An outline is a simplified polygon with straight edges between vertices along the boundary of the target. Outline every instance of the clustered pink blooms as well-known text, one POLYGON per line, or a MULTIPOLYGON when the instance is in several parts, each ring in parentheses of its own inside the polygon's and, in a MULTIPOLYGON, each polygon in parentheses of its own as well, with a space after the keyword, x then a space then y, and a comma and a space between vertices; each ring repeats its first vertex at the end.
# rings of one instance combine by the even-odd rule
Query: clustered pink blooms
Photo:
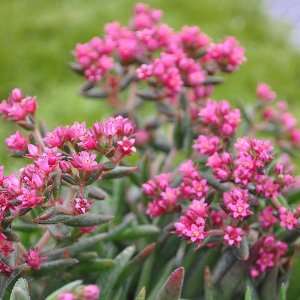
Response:
POLYGON ((265 102, 269 102, 275 100, 276 96, 276 92, 275 92, 265 83, 259 83, 256 90, 256 95, 258 99, 265 102))
POLYGON ((208 155, 210 156, 217 152, 221 147, 221 143, 219 138, 217 136, 213 136, 199 135, 197 139, 195 141, 193 147, 199 154, 204 155, 208 155))
POLYGON ((7 100, 2 101, 0 104, 0 114, 6 119, 18 122, 18 123, 23 124, 26 120, 34 115, 37 107, 37 103, 35 97, 29 96, 24 96, 21 91, 22 90, 15 88, 17 89, 13 89, 10 95, 7 100))
MULTIPOLYGON (((88 200, 86 187, 102 177, 107 170, 115 167, 126 157, 135 152, 135 127, 129 119, 121 116, 112 117, 96 123, 90 129, 83 123, 75 123, 69 126, 58 127, 44 135, 37 129, 33 116, 34 110, 28 109, 27 104, 36 101, 31 97, 24 97, 20 89, 14 89, 8 99, 1 103, 3 117, 12 119, 22 127, 25 123, 20 123, 20 119, 35 127, 28 127, 31 138, 22 134, 18 131, 6 139, 6 144, 11 151, 29 159, 31 162, 10 175, 4 175, 3 167, 0 167, 0 221, 4 222, 8 217, 10 220, 9 224, 15 219, 37 208, 41 211, 50 207, 54 208, 62 214, 79 215, 87 213, 91 208, 93 203, 91 199, 88 200), (62 201, 55 191, 60 189, 60 185, 69 185, 73 185, 73 193, 71 197, 62 201), (22 118, 18 117, 11 112, 23 109, 24 113, 22 118), (27 116, 30 120, 24 120, 27 116), (111 164, 107 169, 107 163, 111 164)), ((47 258, 41 256, 41 249, 32 248, 24 254, 23 261, 33 269, 39 269, 42 261, 47 258)), ((0 254, 7 258, 15 251, 15 244, 9 240, 5 232, 0 230, 0 254)), ((16 266, 5 265, 4 261, 1 265, 1 272, 8 273, 16 266)))
POLYGON ((206 64, 213 64, 211 65, 217 64, 218 68, 225 72, 232 72, 236 70, 241 64, 245 62, 244 49, 242 48, 234 37, 230 36, 225 39, 224 41, 218 44, 212 44, 208 47, 206 55, 201 60, 206 64))
POLYGON ((114 91, 120 87, 122 75, 127 74, 134 68, 139 80, 145 80, 158 91, 158 98, 168 97, 175 100, 184 89, 190 89, 190 99, 201 98, 212 92, 212 85, 206 84, 205 80, 211 75, 220 71, 229 72, 236 71, 245 60, 244 50, 234 37, 229 37, 220 43, 213 43, 211 39, 196 26, 185 26, 178 32, 161 22, 162 12, 151 8, 144 4, 137 4, 134 10, 134 14, 129 26, 123 26, 117 22, 108 23, 105 27, 105 33, 103 37, 94 37, 89 42, 77 45, 74 52, 76 62, 88 81, 95 84, 100 81, 104 83, 105 91, 114 91))
POLYGON ((300 128, 296 118, 288 109, 288 105, 285 100, 280 100, 276 99, 276 94, 267 84, 263 83, 258 85, 257 90, 257 96, 260 101, 260 106, 258 106, 258 111, 262 117, 262 123, 258 125, 255 129, 269 132, 274 130, 274 136, 276 137, 276 141, 280 147, 292 149, 294 147, 299 147, 300 143, 300 128))
POLYGON ((250 273, 253 278, 256 278, 267 270, 275 266, 286 253, 288 248, 287 244, 283 242, 278 240, 272 235, 266 235, 253 246, 252 253, 254 260, 253 266, 251 268, 250 273))
POLYGON ((201 123, 210 128, 216 135, 220 136, 229 137, 234 135, 241 121, 241 118, 239 109, 233 109, 228 102, 224 100, 222 101, 218 101, 208 100, 203 108, 201 108, 198 115, 199 115, 201 123))
POLYGON ((10 150, 14 152, 23 152, 27 150, 28 143, 27 139, 22 136, 18 130, 16 133, 8 137, 5 141, 8 148, 10 150))
POLYGON ((146 213, 152 217, 155 217, 176 211, 179 207, 182 199, 188 200, 199 199, 199 200, 206 196, 208 189, 206 180, 202 178, 200 174, 197 170, 192 161, 188 160, 179 167, 179 172, 182 178, 181 184, 177 187, 172 187, 172 174, 168 173, 164 173, 157 176, 143 184, 143 191, 152 200, 149 204, 146 213))
MULTIPOLYGON (((144 184, 144 193, 153 200, 148 205, 148 213, 152 218, 172 212, 182 212, 180 217, 174 224, 174 231, 176 235, 200 247, 206 246, 205 240, 215 236, 215 241, 209 245, 219 245, 223 240, 224 245, 239 248, 243 240, 247 241, 252 231, 251 226, 258 222, 261 226, 263 231, 259 235, 256 242, 252 241, 252 248, 256 249, 256 243, 263 239, 266 233, 275 233, 279 227, 285 230, 292 230, 299 227, 299 210, 293 210, 278 200, 294 182, 293 171, 286 157, 282 157, 276 161, 273 147, 270 141, 251 137, 231 138, 230 146, 224 135, 221 140, 219 135, 210 135, 210 125, 207 121, 207 135, 202 134, 196 138, 193 149, 205 159, 198 164, 189 160, 181 164, 173 174, 159 175, 144 184), (168 189, 176 190, 176 195, 166 197, 168 189), (169 204, 169 209, 161 209, 162 203, 169 204), (163 191, 156 187, 163 182, 163 191), (180 179, 179 183, 175 184, 178 175, 180 179), (168 179, 159 181, 160 176, 168 179)), ((259 256, 250 256, 249 260, 256 267, 251 268, 250 275, 255 277, 265 272, 266 268, 274 266, 285 253, 287 245, 283 242, 274 240, 280 249, 274 253, 275 245, 269 252, 268 241, 259 251, 259 256), (270 256, 269 261, 264 261, 264 255, 267 251, 270 256)), ((214 119, 214 110, 212 110, 211 119, 214 119)), ((204 125, 201 130, 205 132, 204 125)), ((211 117, 208 112, 207 118, 211 117)))
POLYGON ((40 269, 41 264, 43 259, 40 254, 38 249, 31 249, 26 253, 25 257, 25 261, 29 267, 30 266, 33 269, 37 270, 40 269))

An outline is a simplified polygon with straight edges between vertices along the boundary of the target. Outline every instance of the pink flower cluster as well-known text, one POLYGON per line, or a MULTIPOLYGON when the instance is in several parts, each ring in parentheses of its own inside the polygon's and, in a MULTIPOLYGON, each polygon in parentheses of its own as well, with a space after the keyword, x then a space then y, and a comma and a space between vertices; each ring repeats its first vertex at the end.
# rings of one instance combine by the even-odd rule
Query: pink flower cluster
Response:
POLYGON ((21 123, 24 123, 29 117, 34 115, 37 107, 37 103, 35 97, 29 96, 24 96, 21 90, 16 88, 17 89, 13 89, 10 95, 7 100, 3 100, 0 104, 0 114, 6 119, 14 121, 21 123))
POLYGON ((211 100, 208 100, 203 108, 200 109, 199 114, 200 120, 202 124, 210 128, 212 132, 219 136, 228 137, 234 135, 241 121, 241 118, 239 109, 233 109, 228 102, 224 100, 219 102, 211 100))
POLYGON ((143 192, 149 197, 154 200, 149 203, 147 210, 147 214, 153 217, 157 217, 164 214, 168 213, 173 212, 178 208, 178 202, 177 204, 179 194, 179 190, 176 188, 172 188, 170 185, 173 176, 169 173, 163 173, 143 184, 143 192))
POLYGON ((272 235, 265 236, 254 245, 252 251, 252 255, 255 259, 254 263, 250 270, 250 275, 254 278, 256 278, 267 270, 275 266, 286 253, 288 248, 287 244, 283 242, 278 240, 272 235))
POLYGON ((248 190, 237 188, 236 188, 232 190, 223 194, 223 200, 226 208, 234 219, 244 219, 250 215, 251 214, 250 207, 249 195, 248 190))
POLYGON ((108 85, 108 78, 113 76, 118 82, 120 74, 127 74, 130 68, 135 68, 139 80, 147 80, 151 85, 155 82, 154 88, 159 95, 165 97, 176 98, 184 88, 191 88, 191 98, 200 98, 205 95, 204 90, 211 90, 211 85, 206 88, 204 82, 208 75, 219 71, 234 72, 245 61, 244 50, 233 37, 229 37, 219 44, 211 42, 210 38, 197 27, 193 26, 185 26, 178 32, 174 31, 171 27, 161 22, 162 13, 158 10, 152 9, 148 5, 139 3, 135 8, 132 20, 128 26, 123 26, 116 22, 107 24, 105 28, 105 34, 103 38, 95 37, 88 42, 76 46, 74 54, 77 63, 88 81, 95 83, 101 80, 108 85))
MULTIPOLYGON (((253 243, 252 249, 256 248, 256 243, 264 237, 264 231, 269 233, 274 232, 280 227, 284 230, 292 230, 298 227, 299 209, 293 210, 277 200, 292 183, 294 179, 291 166, 285 157, 280 158, 276 163, 273 147, 270 141, 247 137, 239 138, 229 146, 226 140, 221 139, 216 135, 206 135, 202 134, 195 140, 194 149, 208 161, 201 162, 199 166, 190 159, 179 166, 178 170, 172 174, 161 174, 144 184, 144 193, 154 200, 149 203, 147 212, 152 218, 172 212, 182 212, 179 218, 174 224, 174 231, 176 235, 200 247, 206 245, 215 246, 221 243, 231 247, 240 247, 242 242, 248 243, 252 224, 259 223, 263 231, 253 243), (213 242, 209 242, 209 238, 214 238, 213 242), (169 188, 173 193, 167 193, 169 188)), ((285 254, 285 243, 279 241, 273 242, 279 247, 278 252, 274 253, 276 246, 272 245, 268 248, 268 239, 259 251, 260 255, 256 260, 255 265, 251 270, 251 276, 258 276, 268 268, 277 263, 279 258, 285 254), (270 255, 268 261, 264 261, 264 253, 270 255), (258 275, 253 275, 256 271, 258 275)), ((252 262, 254 256, 250 256, 249 261, 252 262)))
MULTIPOLYGON (((0 167, 0 221, 2 222, 9 218, 13 220, 38 207, 41 211, 50 206, 65 214, 72 215, 85 214, 91 209, 92 201, 87 196, 86 187, 100 178, 107 171, 105 163, 100 161, 101 157, 106 157, 106 163, 110 162, 109 170, 116 166, 126 157, 132 154, 135 150, 135 141, 134 137, 135 127, 130 120, 121 116, 117 116, 94 124, 90 129, 83 123, 75 123, 70 126, 58 127, 44 136, 35 126, 31 131, 32 138, 23 136, 19 131, 6 139, 6 144, 11 151, 19 153, 23 157, 29 158, 32 162, 26 165, 16 172, 7 176, 4 175, 3 167, 0 167), (61 200, 56 191, 62 185, 68 185, 74 186, 74 192, 70 199, 61 200)), ((38 249, 32 249, 24 256, 24 260, 32 269, 38 269, 42 261, 38 249)), ((14 250, 14 243, 10 242, 4 232, 0 231, 0 253, 7 258, 14 250)), ((20 90, 16 89, 12 93, 9 101, 16 100, 19 94, 18 103, 22 103, 23 96, 20 90)), ((30 96, 23 99, 32 99, 30 96)), ((35 120, 31 123, 35 125, 35 120)))
POLYGON ((218 44, 213 44, 208 48, 207 53, 202 59, 203 62, 207 64, 216 64, 222 71, 227 72, 231 72, 236 71, 241 64, 245 62, 244 48, 241 47, 235 38, 231 36, 232 37, 227 37, 224 41, 218 44))
POLYGON ((143 184, 143 193, 153 200, 148 204, 147 213, 152 217, 156 217, 176 211, 180 208, 180 201, 184 199, 192 201, 195 199, 199 200, 204 198, 208 191, 208 186, 206 180, 201 177, 192 161, 187 161, 180 166, 179 171, 182 178, 181 184, 177 187, 172 187, 173 176, 169 173, 164 173, 157 176, 143 184))
POLYGON ((256 90, 256 95, 258 99, 264 102, 270 102, 274 100, 275 100, 276 96, 277 96, 275 92, 265 83, 259 83, 256 90))
POLYGON ((65 292, 59 294, 57 300, 98 300, 100 296, 101 291, 99 287, 97 285, 91 284, 89 285, 81 286, 75 289, 75 291, 65 292))
POLYGON ((291 148, 300 146, 300 128, 296 118, 288 109, 287 103, 283 100, 276 100, 276 94, 266 83, 260 83, 257 88, 257 96, 261 102, 261 106, 258 108, 264 122, 257 128, 269 132, 273 127, 276 134, 276 142, 282 147, 291 148))
POLYGON ((205 227, 206 225, 206 220, 208 216, 208 207, 204 200, 193 200, 186 211, 174 225, 175 227, 176 234, 179 236, 189 240, 194 243, 199 243, 203 241, 207 235, 205 227))

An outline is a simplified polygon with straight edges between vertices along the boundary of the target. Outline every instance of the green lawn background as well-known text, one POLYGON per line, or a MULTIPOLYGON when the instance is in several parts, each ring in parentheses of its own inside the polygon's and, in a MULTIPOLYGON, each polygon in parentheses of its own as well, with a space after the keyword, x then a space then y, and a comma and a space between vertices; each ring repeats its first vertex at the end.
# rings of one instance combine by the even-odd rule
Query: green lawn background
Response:
MULTIPOLYGON (((39 102, 39 117, 45 120, 50 128, 60 124, 65 124, 78 120, 90 123, 108 114, 107 106, 100 102, 87 101, 78 96, 78 91, 81 80, 68 69, 68 62, 72 59, 71 52, 77 42, 83 42, 95 35, 101 34, 105 23, 114 20, 126 23, 131 13, 132 7, 136 1, 127 0, 0 0, 0 42, 0 99, 5 98, 12 87, 21 87, 28 95, 37 95, 39 102)), ((154 0, 145 2, 164 10, 166 22, 178 29, 185 24, 198 25, 217 41, 228 35, 235 35, 245 47, 248 61, 241 70, 226 79, 226 84, 219 88, 216 94, 216 98, 238 99, 246 103, 253 99, 257 82, 265 81, 271 84, 282 98, 288 100, 293 111, 300 117, 298 101, 300 94, 300 54, 288 42, 288 29, 285 25, 271 21, 263 11, 259 0, 154 0)), ((0 121, 0 162, 10 169, 17 165, 6 153, 3 140, 8 134, 13 132, 13 126, 0 121)), ((300 275, 292 278, 289 299, 296 299, 300 292, 296 282, 300 275)))

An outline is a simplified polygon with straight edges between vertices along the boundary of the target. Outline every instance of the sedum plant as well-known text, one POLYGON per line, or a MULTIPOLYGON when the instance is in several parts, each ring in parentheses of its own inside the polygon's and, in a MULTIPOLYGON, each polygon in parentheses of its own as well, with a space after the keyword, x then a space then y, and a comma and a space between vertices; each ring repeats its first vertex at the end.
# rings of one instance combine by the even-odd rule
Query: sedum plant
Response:
POLYGON ((6 145, 13 156, 23 158, 24 166, 12 174, 5 174, 1 168, 0 235, 0 298, 15 299, 78 300, 122 300, 237 299, 285 299, 289 274, 298 244, 300 208, 297 204, 299 192, 299 181, 295 175, 295 158, 300 142, 300 131, 296 119, 288 110, 287 103, 278 100, 275 92, 265 83, 258 84, 256 92, 256 101, 250 106, 212 98, 215 88, 246 61, 244 49, 233 36, 216 43, 196 26, 185 26, 177 31, 162 22, 162 12, 143 4, 137 4, 128 26, 113 22, 106 25, 103 36, 75 46, 71 68, 83 77, 82 95, 88 98, 106 100, 117 114, 88 128, 83 122, 48 130, 35 116, 37 105, 35 97, 24 96, 20 89, 14 89, 6 100, 0 103, 0 113, 6 119, 12 121, 19 127, 18 131, 6 139, 6 145))

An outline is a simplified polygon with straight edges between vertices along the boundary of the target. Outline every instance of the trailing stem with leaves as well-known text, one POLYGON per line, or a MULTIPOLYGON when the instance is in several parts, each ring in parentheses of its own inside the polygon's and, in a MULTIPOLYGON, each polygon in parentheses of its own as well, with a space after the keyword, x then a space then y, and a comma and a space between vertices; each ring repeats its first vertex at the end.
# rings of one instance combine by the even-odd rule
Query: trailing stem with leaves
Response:
POLYGON ((24 166, 12 174, 5 174, 1 168, 0 185, 0 272, 0 298, 9 299, 87 300, 124 300, 235 299, 285 299, 289 274, 298 243, 300 208, 297 204, 299 181, 295 175, 295 157, 300 145, 300 131, 296 119, 288 110, 287 103, 278 100, 275 92, 265 82, 257 85, 256 102, 250 107, 212 98, 215 88, 246 61, 244 50, 233 36, 216 43, 196 26, 184 26, 178 32, 162 21, 162 12, 143 4, 137 4, 128 26, 113 22, 106 25, 103 37, 96 37, 75 47, 72 69, 85 78, 80 94, 90 99, 105 101, 115 109, 116 115, 87 127, 85 123, 78 123, 49 130, 34 117, 37 106, 36 99, 16 89, 0 105, 0 115, 18 125, 20 130, 6 139, 6 145, 15 157, 23 158, 24 166))

